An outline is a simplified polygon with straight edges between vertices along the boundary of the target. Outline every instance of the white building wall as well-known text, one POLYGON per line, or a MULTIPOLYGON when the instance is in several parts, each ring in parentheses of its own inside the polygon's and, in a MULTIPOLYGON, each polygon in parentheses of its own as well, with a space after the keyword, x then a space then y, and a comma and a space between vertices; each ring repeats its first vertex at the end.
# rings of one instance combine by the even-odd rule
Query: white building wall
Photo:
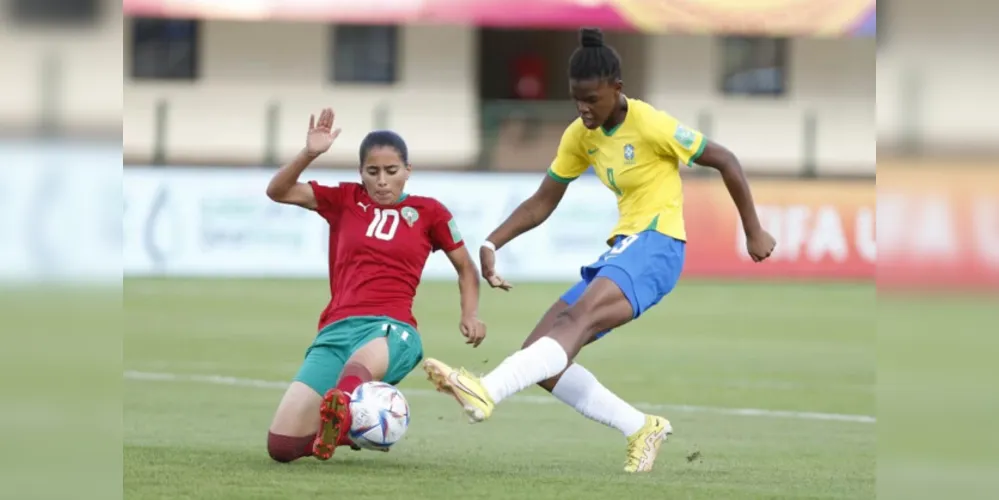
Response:
POLYGON ((4 18, 4 9, 0 9, 0 58, 3 76, 0 80, 0 127, 12 127, 29 130, 39 124, 42 110, 48 107, 56 110, 56 118, 70 130, 79 131, 118 129, 121 123, 122 101, 121 57, 122 17, 120 8, 102 8, 104 15, 97 28, 67 29, 26 28, 14 24, 4 18), (43 68, 47 60, 55 60, 60 68, 59 75, 45 82, 43 68), (55 89, 52 95, 47 94, 50 87, 55 89))
POLYGON ((697 125, 699 114, 711 116, 711 137, 732 149, 749 169, 794 172, 801 170, 805 154, 805 115, 813 112, 818 119, 816 151, 819 168, 826 172, 847 173, 873 173, 876 161, 875 116, 875 43, 873 39, 795 39, 790 42, 788 58, 787 94, 781 98, 724 96, 719 89, 722 51, 719 39, 704 36, 658 37, 649 38, 646 60, 646 99, 692 125, 697 125))
MULTIPOLYGON (((21 78, 5 78, 0 85, 0 125, 35 123, 44 104, 39 72, 43 53, 55 53, 66 64, 56 106, 71 129, 122 127, 126 159, 148 161, 153 153, 156 102, 166 98, 171 110, 167 139, 167 160, 210 164, 214 161, 259 163, 264 157, 267 105, 280 102, 279 153, 285 159, 300 149, 309 113, 327 105, 335 108, 344 131, 330 159, 345 166, 356 162, 356 148, 363 134, 375 126, 375 109, 382 105, 389 109, 388 125, 409 139, 414 163, 439 167, 472 165, 479 152, 476 30, 470 27, 414 26, 401 28, 399 83, 383 87, 328 83, 330 27, 315 23, 255 23, 208 21, 202 25, 201 78, 194 82, 140 82, 120 77, 130 58, 130 30, 123 29, 120 10, 109 9, 100 29, 65 33, 0 30, 0 60, 21 78)), ((718 92, 721 53, 716 38, 650 36, 641 46, 625 47, 632 92, 695 125, 702 111, 713 117, 712 136, 737 152, 749 169, 798 171, 803 160, 804 115, 811 110, 818 116, 818 165, 828 172, 870 172, 875 162, 876 139, 894 140, 905 127, 916 127, 929 141, 994 143, 999 134, 999 122, 980 110, 995 104, 991 82, 999 80, 999 67, 986 52, 999 44, 999 35, 988 20, 999 18, 999 3, 953 0, 949 12, 926 0, 892 2, 886 24, 889 44, 881 51, 876 71, 873 39, 799 39, 791 42, 789 96, 779 99, 733 99, 718 92), (915 106, 907 102, 900 84, 908 72, 919 76, 922 100, 915 106), (913 42, 902 45, 889 41, 903 35, 913 42)))
POLYGON ((999 31, 995 28, 999 15, 999 2, 985 2, 978 0, 951 0, 944 2, 925 0, 896 0, 886 5, 887 13, 884 20, 885 43, 878 56, 877 90, 878 137, 886 142, 897 141, 907 129, 934 147, 954 150, 970 144, 974 147, 990 146, 994 149, 999 140, 999 120, 995 119, 999 106, 995 82, 999 81, 999 57, 993 55, 999 44, 999 31))
MULTIPOLYGON (((331 30, 328 25, 311 23, 256 23, 209 21, 202 24, 201 78, 193 82, 141 82, 126 78, 124 102, 124 144, 127 159, 148 160, 153 153, 156 103, 162 98, 170 102, 170 117, 167 132, 167 161, 206 163, 217 161, 257 163, 263 159, 266 130, 266 112, 271 101, 280 103, 279 151, 282 158, 288 158, 302 148, 309 115, 328 105, 336 111, 338 124, 344 131, 328 157, 337 164, 355 164, 359 142, 375 125, 376 108, 388 108, 388 126, 406 137, 414 164, 429 164, 435 167, 464 166, 474 164, 479 147, 475 65, 475 30, 463 27, 405 27, 400 29, 399 81, 391 86, 334 84, 327 77, 331 63, 331 30)), ((126 39, 126 61, 130 42, 126 39)))

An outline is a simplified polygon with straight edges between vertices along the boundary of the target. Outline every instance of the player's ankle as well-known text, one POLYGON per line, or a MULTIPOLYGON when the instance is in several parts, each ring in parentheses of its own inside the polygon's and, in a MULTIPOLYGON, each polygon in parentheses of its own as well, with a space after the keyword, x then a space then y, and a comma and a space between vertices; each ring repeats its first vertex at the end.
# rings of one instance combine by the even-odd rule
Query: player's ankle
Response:
POLYGON ((350 362, 345 366, 337 383, 336 388, 349 395, 353 393, 357 387, 364 383, 372 380, 373 378, 369 370, 362 364, 354 362, 350 362))
POLYGON ((349 405, 345 407, 344 417, 340 424, 338 438, 337 436, 336 446, 351 446, 353 443, 349 436, 350 429, 352 428, 352 417, 351 417, 349 405))
POLYGON ((349 438, 350 423, 346 422, 337 438, 336 443, 336 447, 345 446, 350 446, 354 445, 353 441, 349 438))
POLYGON ((341 435, 337 440, 335 445, 338 447, 346 446, 351 447, 355 446, 352 440, 350 440, 348 435, 341 435))

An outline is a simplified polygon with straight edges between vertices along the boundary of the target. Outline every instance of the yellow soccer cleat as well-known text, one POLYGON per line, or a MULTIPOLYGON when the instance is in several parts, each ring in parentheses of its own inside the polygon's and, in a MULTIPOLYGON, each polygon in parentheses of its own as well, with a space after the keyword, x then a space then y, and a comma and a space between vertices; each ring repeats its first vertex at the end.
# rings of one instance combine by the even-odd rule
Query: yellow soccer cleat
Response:
POLYGON ((456 370, 436 359, 428 358, 423 362, 423 367, 428 375, 428 379, 435 385, 438 391, 450 395, 456 399, 463 408, 471 423, 481 422, 489 418, 493 411, 495 405, 488 393, 482 385, 480 380, 463 368, 456 370))
POLYGON ((627 453, 627 458, 624 470, 630 473, 651 471, 661 445, 673 431, 669 420, 659 416, 646 415, 646 423, 641 429, 628 438, 627 453))

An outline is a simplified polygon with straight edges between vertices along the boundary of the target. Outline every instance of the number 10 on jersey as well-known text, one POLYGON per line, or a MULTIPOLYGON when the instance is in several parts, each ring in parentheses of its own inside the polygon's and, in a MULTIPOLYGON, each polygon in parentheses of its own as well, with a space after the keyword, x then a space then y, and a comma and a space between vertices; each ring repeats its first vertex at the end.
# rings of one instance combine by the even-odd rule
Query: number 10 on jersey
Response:
POLYGON ((386 241, 392 240, 394 237, 398 228, 400 220, 400 213, 395 209, 385 209, 373 208, 374 217, 366 231, 366 236, 386 241))

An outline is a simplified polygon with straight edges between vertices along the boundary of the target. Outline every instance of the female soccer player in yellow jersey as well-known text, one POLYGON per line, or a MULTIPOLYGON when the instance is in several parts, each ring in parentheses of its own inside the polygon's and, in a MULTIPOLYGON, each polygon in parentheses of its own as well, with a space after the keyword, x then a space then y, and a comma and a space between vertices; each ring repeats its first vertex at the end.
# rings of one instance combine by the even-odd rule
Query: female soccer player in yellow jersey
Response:
POLYGON ((544 222, 556 208, 570 183, 592 166, 601 181, 618 197, 619 221, 607 241, 610 248, 593 263, 581 268, 582 280, 570 289, 548 310, 522 347, 483 378, 428 358, 423 367, 439 390, 454 396, 474 423, 488 418, 498 402, 536 383, 585 416, 620 430, 627 438, 626 472, 650 471, 661 444, 673 430, 666 418, 643 414, 602 386, 590 372, 572 361, 583 346, 641 315, 674 289, 683 268, 686 238, 682 210, 683 201, 678 164, 697 164, 718 169, 740 215, 746 232, 748 253, 757 263, 771 256, 776 240, 762 228, 740 163, 731 152, 650 105, 622 94, 621 63, 615 50, 603 44, 602 33, 596 29, 582 29, 581 46, 570 56, 569 73, 571 92, 580 116, 564 132, 555 158, 536 193, 520 205, 487 239, 480 249, 482 273, 491 286, 507 290, 512 287, 495 272, 495 251, 516 237, 544 222))

